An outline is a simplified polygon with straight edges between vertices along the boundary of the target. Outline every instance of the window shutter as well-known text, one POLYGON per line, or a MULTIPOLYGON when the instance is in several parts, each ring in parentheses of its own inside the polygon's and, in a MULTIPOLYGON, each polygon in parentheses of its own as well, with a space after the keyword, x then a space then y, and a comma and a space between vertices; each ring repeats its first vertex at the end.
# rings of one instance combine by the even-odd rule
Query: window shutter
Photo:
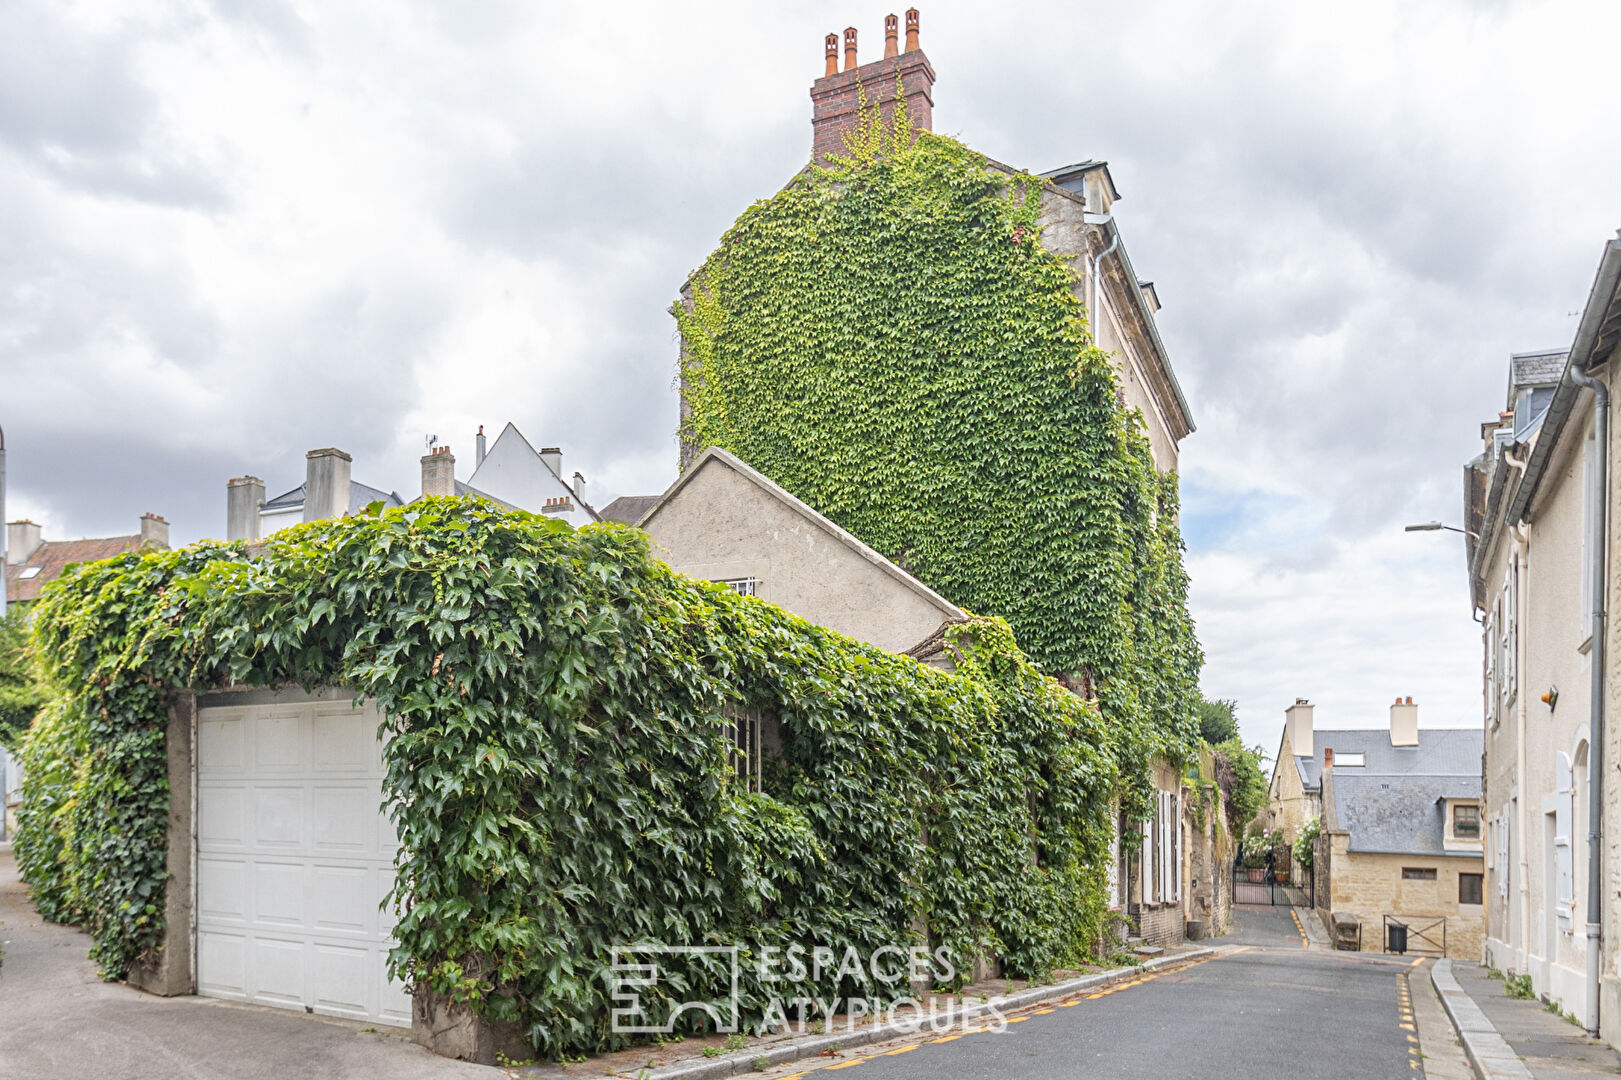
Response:
POLYGON ((1499 814, 1494 825, 1496 839, 1495 848, 1497 891, 1500 898, 1506 898, 1508 894, 1509 845, 1508 838, 1509 819, 1506 812, 1499 814))
POLYGON ((1149 820, 1138 825, 1141 834, 1140 879, 1140 903, 1152 903, 1154 870, 1154 852, 1152 840, 1153 822, 1149 820))
POLYGON ((1116 812, 1113 817, 1113 827, 1111 831, 1107 872, 1108 894, 1111 906, 1118 907, 1121 901, 1119 864, 1121 847, 1120 824, 1120 815, 1116 812))
POLYGON ((1495 604, 1493 609, 1487 612, 1484 629, 1484 648, 1485 660, 1484 683, 1485 711, 1488 720, 1494 720, 1497 715, 1497 630, 1498 622, 1495 604))
POLYGON ((1573 899, 1572 827, 1574 818, 1574 790, 1571 760, 1564 752, 1558 752, 1556 764, 1555 828, 1555 849, 1557 888, 1556 910, 1560 928, 1566 931, 1571 930, 1573 899))
POLYGON ((1174 792, 1169 794, 1170 812, 1170 827, 1172 839, 1172 847, 1170 871, 1171 893, 1170 899, 1174 902, 1180 902, 1182 837, 1181 832, 1180 801, 1179 794, 1174 792))

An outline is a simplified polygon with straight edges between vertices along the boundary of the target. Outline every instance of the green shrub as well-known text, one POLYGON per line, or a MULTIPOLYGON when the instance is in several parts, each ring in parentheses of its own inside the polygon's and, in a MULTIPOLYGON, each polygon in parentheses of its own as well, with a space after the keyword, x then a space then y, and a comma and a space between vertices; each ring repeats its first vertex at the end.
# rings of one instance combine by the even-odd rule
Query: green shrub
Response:
MULTIPOLYGON (((1102 922, 1112 799, 1121 791, 1120 741, 1093 707, 1031 667, 1000 620, 974 620, 950 632, 956 675, 853 641, 722 586, 687 579, 648 557, 644 534, 612 525, 574 531, 556 521, 471 500, 435 499, 280 532, 256 559, 229 545, 132 554, 74 569, 47 589, 36 618, 37 645, 55 697, 23 749, 29 787, 17 854, 43 913, 86 923, 104 973, 114 977, 161 940, 166 832, 165 717, 174 691, 231 685, 342 685, 373 700, 384 717, 386 792, 399 831, 394 973, 467 1003, 486 1018, 521 1022, 542 1054, 558 1057, 622 1044, 609 1030, 608 948, 637 941, 744 946, 744 1016, 758 1027, 767 993, 748 962, 764 946, 827 944, 860 950, 913 941, 919 924, 965 969, 972 955, 1003 955, 1011 972, 1032 977, 1082 961, 1102 922), (730 712, 743 707, 780 717, 783 749, 764 792, 748 792, 733 769, 730 712)), ((673 992, 722 997, 728 973, 700 957, 673 992)), ((849 978, 814 990, 883 998, 888 988, 849 978)))

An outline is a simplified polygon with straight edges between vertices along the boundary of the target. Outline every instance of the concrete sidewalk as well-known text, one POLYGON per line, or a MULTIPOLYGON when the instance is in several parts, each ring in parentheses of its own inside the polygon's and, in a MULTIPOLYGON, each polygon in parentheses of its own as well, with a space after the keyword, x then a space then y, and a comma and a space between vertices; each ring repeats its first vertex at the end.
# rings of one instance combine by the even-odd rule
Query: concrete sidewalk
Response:
POLYGON ((1554 1013, 1538 1001, 1509 998, 1503 980, 1490 978, 1489 970, 1479 965, 1445 960, 1436 962, 1431 976, 1478 1076, 1489 1078, 1529 1077, 1540 1080, 1580 1076, 1615 1076, 1621 1073, 1621 1057, 1605 1043, 1589 1038, 1581 1027, 1554 1013))
POLYGON ((288 1077, 355 1078, 388 1077, 392 1080, 500 1080, 502 1071, 438 1057, 407 1040, 405 1032, 285 1011, 189 997, 164 999, 148 995, 122 984, 102 982, 87 957, 90 939, 77 929, 46 923, 32 910, 8 845, 0 845, 0 941, 5 945, 0 971, 0 1077, 102 1078, 231 1078, 235 1080, 281 1080, 288 1077))

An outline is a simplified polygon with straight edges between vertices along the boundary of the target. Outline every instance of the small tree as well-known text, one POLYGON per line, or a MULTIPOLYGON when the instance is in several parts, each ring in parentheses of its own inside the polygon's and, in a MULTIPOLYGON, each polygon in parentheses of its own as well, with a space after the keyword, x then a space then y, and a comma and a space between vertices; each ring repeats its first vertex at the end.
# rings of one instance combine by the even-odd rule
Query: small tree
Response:
POLYGON ((1203 742, 1215 747, 1239 738, 1236 716, 1236 701, 1228 699, 1211 699, 1202 696, 1195 709, 1203 742))
POLYGON ((34 677, 27 650, 28 633, 25 609, 19 606, 10 606, 4 619, 0 619, 0 745, 14 751, 18 748, 22 735, 28 728, 43 702, 43 694, 34 677))
POLYGON ((1236 736, 1225 741, 1214 748, 1218 760, 1217 777, 1228 798, 1228 819, 1232 834, 1242 836, 1267 802, 1268 790, 1267 781, 1261 767, 1264 752, 1260 746, 1245 747, 1236 736))

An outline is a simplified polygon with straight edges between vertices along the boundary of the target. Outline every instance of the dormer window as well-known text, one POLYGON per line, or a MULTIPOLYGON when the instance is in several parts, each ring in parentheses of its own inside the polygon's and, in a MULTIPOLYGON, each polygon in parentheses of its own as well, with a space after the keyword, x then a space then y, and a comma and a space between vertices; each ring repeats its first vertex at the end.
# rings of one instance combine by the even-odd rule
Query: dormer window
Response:
POLYGON ((1478 805, 1468 804, 1461 804, 1453 806, 1453 834, 1461 840, 1480 840, 1480 813, 1478 805))

